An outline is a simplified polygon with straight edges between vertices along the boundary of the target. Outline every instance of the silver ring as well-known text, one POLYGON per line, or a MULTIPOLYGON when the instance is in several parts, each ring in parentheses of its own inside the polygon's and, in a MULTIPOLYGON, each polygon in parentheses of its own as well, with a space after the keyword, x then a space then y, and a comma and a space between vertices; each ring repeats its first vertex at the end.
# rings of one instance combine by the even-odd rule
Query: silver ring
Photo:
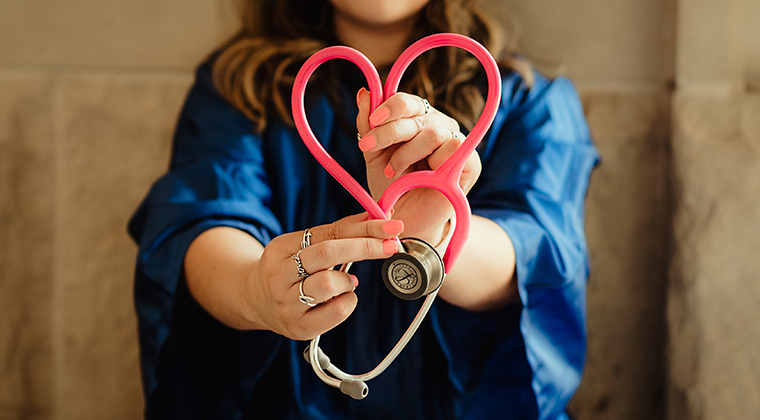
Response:
POLYGON ((420 99, 422 100, 425 110, 424 114, 428 114, 429 113, 431 108, 430 104, 427 99, 421 98, 420 99))
POLYGON ((301 243, 301 248, 302 250, 310 246, 310 239, 312 235, 310 231, 307 227, 304 231, 301 243))
POLYGON ((305 278, 310 276, 310 273, 309 273, 303 268, 302 263, 300 256, 301 251, 303 250, 299 250, 296 254, 292 255, 292 257, 295 261, 297 265, 298 273, 297 277, 301 278, 305 278))
POLYGON ((312 297, 304 294, 303 289, 303 282, 306 281, 304 277, 299 283, 299 301, 304 304, 308 305, 306 306, 313 307, 317 304, 313 303, 315 299, 312 297))
POLYGON ((357 132, 356 135, 357 141, 359 141, 362 139, 362 135, 361 137, 360 133, 357 132))

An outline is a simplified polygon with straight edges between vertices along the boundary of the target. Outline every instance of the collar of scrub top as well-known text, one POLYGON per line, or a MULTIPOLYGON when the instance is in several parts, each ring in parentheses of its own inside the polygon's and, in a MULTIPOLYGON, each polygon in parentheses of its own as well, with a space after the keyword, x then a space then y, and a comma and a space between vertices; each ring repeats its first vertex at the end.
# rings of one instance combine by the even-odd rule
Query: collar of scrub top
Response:
MULTIPOLYGON (((292 109, 295 125, 304 143, 319 162, 367 211, 370 217, 376 219, 389 219, 391 208, 403 194, 413 189, 427 187, 441 192, 450 202, 454 210, 456 222, 448 247, 443 257, 445 273, 449 273, 464 247, 469 234, 471 209, 459 182, 465 163, 485 135, 495 117, 501 97, 501 77, 497 64, 488 50, 475 40, 459 34, 442 33, 428 36, 415 42, 402 53, 392 67, 383 91, 380 76, 371 61, 359 51, 345 46, 331 46, 318 51, 305 62, 295 78, 292 96, 292 109), (332 59, 346 59, 358 66, 366 78, 371 96, 371 112, 396 92, 402 76, 413 60, 429 49, 450 46, 461 48, 473 54, 485 69, 488 83, 487 99, 481 116, 458 150, 443 164, 435 170, 421 170, 404 175, 389 185, 377 203, 368 192, 335 161, 316 138, 307 121, 304 103, 305 90, 310 77, 321 64, 332 59)), ((318 347, 320 336, 315 337, 303 354, 319 378, 356 399, 364 398, 369 390, 364 382, 377 376, 385 370, 400 352, 418 328, 431 306, 437 294, 436 290, 429 294, 411 325, 385 359, 373 370, 362 375, 348 375, 329 363, 329 359, 318 347), (325 370, 335 376, 326 375, 325 370)))

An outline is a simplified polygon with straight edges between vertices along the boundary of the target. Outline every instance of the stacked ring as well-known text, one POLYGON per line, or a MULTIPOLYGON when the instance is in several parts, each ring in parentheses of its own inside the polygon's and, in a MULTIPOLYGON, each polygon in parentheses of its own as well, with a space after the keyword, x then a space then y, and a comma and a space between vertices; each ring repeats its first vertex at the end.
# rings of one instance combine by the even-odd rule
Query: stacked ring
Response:
POLYGON ((308 228, 304 231, 301 243, 301 248, 302 250, 310 246, 310 239, 312 235, 309 228, 308 230, 308 228))
POLYGON ((422 100, 425 111, 424 114, 428 114, 430 112, 431 108, 429 101, 423 98, 419 98, 422 100))
POLYGON ((299 283, 299 300, 300 302, 305 304, 310 307, 314 307, 317 304, 313 303, 315 299, 313 297, 305 295, 303 291, 303 280, 305 280, 306 279, 302 279, 299 283))
POLYGON ((300 255, 303 250, 310 246, 310 239, 312 235, 309 229, 306 229, 303 234, 301 245, 301 249, 291 257, 295 260, 298 272, 297 277, 301 279, 299 282, 299 301, 304 304, 311 307, 316 306, 314 298, 304 294, 303 288, 303 284, 306 278, 311 275, 303 268, 303 266, 300 255))
POLYGON ((309 274, 303 267, 302 262, 300 256, 300 252, 301 254, 302 250, 299 250, 297 253, 291 256, 295 261, 297 266, 298 272, 298 273, 297 277, 306 279, 305 278, 310 276, 310 272, 309 274))

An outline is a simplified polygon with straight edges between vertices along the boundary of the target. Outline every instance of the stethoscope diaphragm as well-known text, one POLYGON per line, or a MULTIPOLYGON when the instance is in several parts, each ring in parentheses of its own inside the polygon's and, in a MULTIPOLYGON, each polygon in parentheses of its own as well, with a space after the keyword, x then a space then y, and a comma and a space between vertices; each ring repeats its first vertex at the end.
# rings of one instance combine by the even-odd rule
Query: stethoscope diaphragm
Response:
POLYGON ((414 300, 427 295, 438 289, 442 284, 444 276, 444 265, 440 256, 433 246, 423 240, 415 238, 404 238, 399 241, 403 249, 385 261, 382 267, 382 278, 385 285, 392 294, 401 299, 408 300, 414 300))

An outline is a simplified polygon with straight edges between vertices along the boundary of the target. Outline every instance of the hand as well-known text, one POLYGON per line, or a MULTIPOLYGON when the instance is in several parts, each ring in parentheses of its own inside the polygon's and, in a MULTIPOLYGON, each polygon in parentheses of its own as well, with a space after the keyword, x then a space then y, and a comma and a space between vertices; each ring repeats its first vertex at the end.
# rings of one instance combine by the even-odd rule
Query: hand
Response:
POLYGON ((300 291, 297 265, 292 256, 300 249, 303 231, 281 235, 274 239, 266 246, 247 283, 252 289, 245 294, 253 299, 247 304, 252 310, 252 318, 257 325, 292 339, 305 340, 327 331, 344 321, 353 311, 357 304, 357 297, 353 292, 359 281, 355 276, 331 269, 340 264, 356 261, 387 258, 398 251, 398 242, 394 239, 403 229, 403 221, 367 220, 368 215, 364 213, 345 218, 331 224, 311 228, 311 245, 300 252, 303 270, 311 274, 303 280, 303 294, 314 298, 315 307, 310 307, 299 301, 300 291))
MULTIPOLYGON (((431 107, 427 111, 424 101, 416 96, 404 93, 397 93, 383 103, 370 116, 370 93, 362 87, 357 95, 357 104, 359 111, 357 118, 357 128, 360 136, 359 147, 364 153, 370 192, 375 200, 379 200, 386 188, 399 177, 410 172, 427 169, 437 169, 460 147, 465 138, 455 120, 431 107), (370 130, 370 121, 376 126, 370 130)), ((406 221, 406 234, 427 240, 434 245, 440 242, 445 233, 445 225, 453 213, 450 203, 441 193, 427 188, 418 188, 403 195, 394 207, 394 217, 406 221)), ((469 191, 480 176, 481 166, 478 154, 474 151, 466 162, 458 183, 465 193, 469 191)))

